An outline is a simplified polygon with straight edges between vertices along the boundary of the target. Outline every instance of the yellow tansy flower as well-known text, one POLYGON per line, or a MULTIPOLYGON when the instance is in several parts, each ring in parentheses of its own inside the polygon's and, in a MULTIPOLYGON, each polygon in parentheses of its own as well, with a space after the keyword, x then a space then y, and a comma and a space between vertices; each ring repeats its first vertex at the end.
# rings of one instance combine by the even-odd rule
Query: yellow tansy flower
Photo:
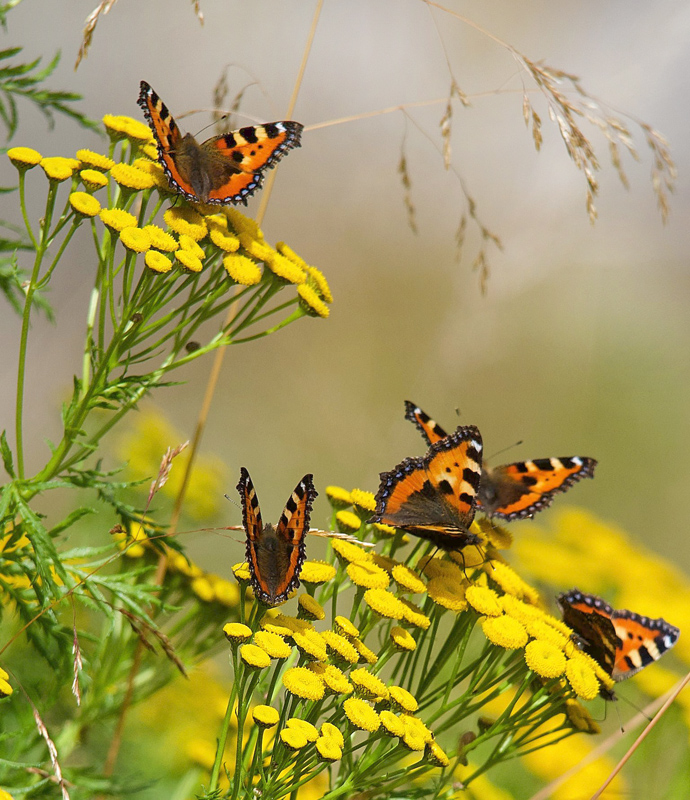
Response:
POLYGON ((350 492, 339 486, 330 485, 325 488, 326 495, 330 503, 334 508, 339 509, 345 508, 353 504, 350 492))
POLYGON ((358 515, 351 511, 345 510, 341 510, 336 513, 336 520, 339 532, 348 533, 356 532, 361 526, 361 521, 358 515))
POLYGON ((403 618, 404 614, 404 607, 400 599, 385 589, 376 588, 365 590, 364 597, 365 601, 370 608, 377 614, 383 617, 399 620, 403 618))
POLYGON ((376 504, 373 493, 354 488, 350 493, 353 504, 362 510, 371 513, 375 512, 376 504))
POLYGON ((130 190, 141 191, 153 188, 154 184, 153 178, 149 175, 133 166, 125 163, 114 164, 110 171, 111 176, 120 186, 130 190))
POLYGON ((215 246, 224 251, 230 253, 234 253, 239 249, 240 243, 239 239, 235 236, 226 232, 221 231, 216 226, 210 229, 210 239, 215 246))
POLYGON ((392 706, 402 712, 413 713, 417 710, 418 704, 413 695, 402 687, 393 685, 389 687, 390 701, 391 699, 392 706))
POLYGON ((108 182, 107 178, 100 172, 94 169, 82 169, 79 173, 80 178, 85 187, 91 191, 95 191, 106 186, 108 182))
POLYGON ((268 653, 256 645, 252 644, 245 644, 240 647, 240 655, 245 664, 256 669, 262 669, 270 666, 271 659, 268 653))
POLYGON ((241 562, 232 566, 231 569, 236 580, 240 583, 249 583, 251 579, 251 575, 248 564, 245 562, 241 562))
POLYGON ((328 283, 324 275, 318 268, 308 265, 304 267, 309 277, 310 283, 312 282, 318 292, 327 303, 330 303, 334 300, 328 283))
POLYGON ((289 749, 294 751, 298 751, 303 748, 309 743, 303 731, 293 728, 284 728, 280 733, 280 738, 283 744, 289 749))
POLYGON ((359 656, 358 663, 366 663, 373 665, 377 663, 378 659, 377 655, 359 639, 354 639, 352 643, 359 656))
POLYGON ((401 590, 413 593, 422 593, 426 591, 426 585, 421 579, 415 571, 405 565, 399 564, 392 567, 392 576, 401 590))
POLYGON ((313 288, 305 284, 300 284, 297 290, 300 301, 300 306, 308 315, 316 317, 327 318, 330 313, 330 309, 320 298, 313 288))
POLYGON ((206 254, 202 247, 189 235, 183 233, 179 235, 179 247, 189 252, 200 260, 203 260, 206 256, 206 254))
POLYGON ((188 207, 176 207, 167 209, 164 213, 164 220, 169 228, 180 235, 185 235, 189 236, 196 242, 200 241, 207 235, 207 226, 202 216, 192 209, 188 207))
POLYGON ((580 704, 577 700, 569 699, 566 702, 566 714, 573 727, 580 731, 592 734, 597 734, 601 732, 601 728, 591 716, 585 707, 580 704))
POLYGON ((247 626, 241 623, 227 623, 223 629, 225 636, 232 642, 236 643, 248 641, 252 635, 251 629, 247 626))
POLYGON ((102 172, 110 169, 116 164, 113 160, 106 156, 88 149, 81 149, 76 152, 76 157, 81 163, 81 165, 102 172))
POLYGON ((377 677, 370 673, 364 668, 359 668, 352 671, 349 676, 350 681, 353 683, 356 693, 360 696, 370 700, 387 700, 389 696, 388 690, 383 682, 377 677))
POLYGON ((468 602, 479 614, 490 616, 501 616, 503 612, 497 593, 489 588, 477 585, 472 585, 467 587, 465 595, 468 602))
POLYGON ((308 669, 303 667, 292 667, 285 672, 282 677, 283 685, 288 692, 300 698, 314 701, 322 699, 324 695, 324 683, 318 676, 308 669))
POLYGON ((200 259, 190 251, 185 249, 178 249, 175 253, 175 257, 177 260, 185 270, 194 273, 198 273, 202 271, 203 265, 200 259))
POLYGON ((303 270, 307 270, 307 263, 299 256, 284 242, 281 241, 276 243, 276 248, 279 253, 291 261, 303 270))
POLYGON ((482 628, 488 640, 498 646, 508 649, 518 649, 524 647, 528 640, 528 635, 522 623, 510 616, 505 615, 498 617, 489 617, 483 620, 482 624, 482 628))
POLYGON ((316 749, 320 759, 327 762, 333 762, 342 759, 342 748, 334 739, 326 737, 319 737, 316 741, 316 749))
POLYGON ((248 217, 236 208, 231 206, 224 206, 222 209, 228 221, 237 234, 247 233, 254 239, 260 240, 264 240, 264 234, 254 220, 248 217))
POLYGON ((136 253, 142 253, 150 249, 151 243, 149 235, 143 230, 137 227, 130 227, 120 231, 120 240, 125 247, 129 250, 136 253))
MULTIPOLYGON (((372 526, 375 534, 379 538, 388 538, 396 535, 398 529, 393 526, 387 525, 380 523, 373 523, 372 526)), ((409 541, 409 537, 407 535, 403 535, 402 540, 405 544, 409 541)))
POLYGON ((286 722, 284 727, 298 730, 303 733, 308 742, 315 742, 319 737, 319 731, 315 726, 307 721, 295 717, 291 717, 286 722))
POLYGON ((340 730, 334 725, 327 722, 323 722, 320 731, 322 737, 332 739, 342 748, 344 745, 344 738, 340 730))
POLYGON ((322 606, 309 594, 301 594, 298 599, 298 613, 299 617, 311 620, 321 620, 325 619, 325 612, 322 606))
POLYGON ((140 152, 153 161, 157 160, 159 156, 157 144, 153 141, 151 141, 140 147, 140 152))
POLYGON ((402 628, 395 625, 391 630, 390 637, 397 650, 404 651, 412 651, 416 649, 416 642, 409 632, 402 628))
POLYGON ((343 708, 348 719, 354 727, 364 731, 373 732, 377 730, 381 725, 379 716, 365 701, 358 698, 349 698, 343 702, 343 708))
POLYGON ((425 557, 418 562, 417 566, 428 578, 442 577, 454 580, 459 583, 465 580, 464 572, 454 563, 443 558, 425 557))
POLYGON ((293 642, 300 652, 309 660, 326 661, 327 657, 327 650, 326 645, 321 636, 316 631, 310 630, 306 630, 302 632, 294 632, 292 635, 293 642))
POLYGON ((126 228, 137 227, 137 221, 135 216, 125 210, 113 208, 114 209, 103 209, 99 214, 101 221, 111 230, 118 233, 126 228))
POLYGON ((232 254, 224 257, 223 262, 224 267, 230 278, 238 284, 247 286, 256 285, 261 281, 262 273, 260 268, 256 262, 244 255, 232 254))
MULTIPOLYGON (((258 255, 257 247, 257 243, 254 242, 251 249, 247 248, 248 252, 264 261, 272 272, 279 278, 288 283, 297 284, 304 284, 306 280, 306 276, 303 270, 298 267, 282 255, 271 249, 265 248, 269 252, 264 252, 263 255, 258 255)), ((328 311, 327 307, 323 303, 313 289, 309 289, 311 293, 318 302, 328 311)), ((242 237, 240 235, 240 241, 244 244, 242 237)), ((327 316, 327 314, 319 314, 319 316, 327 316)))
POLYGON ((27 170, 37 165, 42 161, 43 157, 39 152, 31 148, 25 147, 14 147, 7 150, 7 155, 18 170, 27 170))
POLYGON ((437 605, 457 613, 461 612, 467 609, 468 605, 466 594, 467 584, 465 580, 458 581, 456 578, 441 574, 431 578, 427 585, 427 591, 429 596, 437 605))
POLYGON ((542 677, 549 679, 555 678, 560 676, 564 673, 566 666, 566 657, 561 649, 547 641, 533 640, 528 643, 525 648, 525 660, 528 668, 542 677))
POLYGON ((300 575, 301 581, 309 585, 321 585, 335 578, 336 570, 333 566, 323 561, 313 560, 306 560, 303 565, 300 575))
POLYGON ((5 679, 0 678, 0 698, 8 697, 13 693, 13 689, 8 681, 5 679))
POLYGON ((158 226, 152 224, 144 226, 143 230, 147 232, 151 239, 152 247, 165 252, 173 252, 177 250, 179 245, 173 236, 163 230, 158 226))
POLYGON ((510 567, 506 564, 497 561, 493 561, 485 566, 486 573, 490 580, 499 585, 505 592, 525 601, 536 604, 539 600, 539 596, 537 590, 530 586, 510 567))
POLYGON ((253 643, 266 652, 271 658, 280 659, 284 659, 289 657, 292 651, 290 646, 278 634, 263 630, 257 632, 254 636, 253 643))
POLYGON ((565 650, 569 639, 542 619, 530 619, 523 622, 530 636, 541 641, 548 642, 562 651, 565 650))
POLYGON ((413 729, 404 731, 401 743, 406 747, 413 752, 420 752, 426 750, 426 742, 422 735, 417 731, 413 729))
POLYGON ((328 630, 320 632, 320 635, 326 644, 327 648, 331 654, 344 660, 352 664, 357 663, 358 659, 358 654, 353 645, 345 637, 341 636, 333 631, 328 630))
MULTIPOLYGON (((245 233, 240 233, 238 237, 242 248, 246 253, 259 261, 266 263, 274 254, 278 255, 275 250, 263 240, 258 240, 249 234, 245 233)), ((291 269, 296 269, 292 264, 291 269)))
POLYGON ((169 272, 172 268, 172 263, 170 259, 163 254, 155 250, 150 250, 146 253, 145 260, 146 266, 152 270, 161 274, 169 272))
POLYGON ((576 695, 586 700, 592 700, 599 694, 600 686, 594 671, 584 658, 574 657, 567 660, 565 671, 566 677, 576 695))
POLYGON ((343 672, 334 665, 329 664, 311 663, 310 668, 320 676, 325 686, 327 693, 332 695, 343 694, 348 695, 353 692, 353 687, 343 672))
POLYGON ((532 620, 541 619, 545 617, 544 612, 536 606, 528 604, 521 600, 509 594, 501 596, 499 600, 502 607, 505 612, 525 624, 532 620))
POLYGON ((430 626, 431 622, 428 616, 424 614, 422 610, 418 606, 407 600, 400 598, 403 605, 403 619, 409 624, 427 631, 430 626))
POLYGON ((74 170, 73 161, 75 160, 57 156, 59 157, 47 157, 41 159, 40 164, 49 179, 58 182, 62 182, 72 177, 74 170))
POLYGON ((420 736, 427 744, 433 741, 434 737, 432 731, 424 724, 422 720, 409 714, 402 714, 400 718, 406 731, 420 736))
POLYGON ((76 213, 83 217, 93 217, 100 213, 101 205, 97 199, 85 192, 74 191, 70 194, 69 199, 70 204, 76 213))
MULTIPOLYGON (((363 548, 350 542, 339 539, 332 539, 331 544, 332 548, 342 561, 350 563, 360 561, 368 561, 372 560, 372 556, 363 548)), ((353 514, 354 518, 357 516, 353 514)))
POLYGON ((360 632, 358 628, 347 618, 341 615, 337 615, 333 621, 334 627, 339 634, 351 640, 358 637, 360 632))
POLYGON ((390 581, 387 573, 382 569, 372 562, 366 561, 361 561, 348 564, 346 573, 354 585, 368 589, 386 589, 390 581))
POLYGON ((449 758, 436 741, 432 741, 428 743, 427 742, 425 751, 426 757, 434 764, 439 767, 444 768, 448 767, 450 763, 449 758))
POLYGON ((280 717, 279 712, 273 707, 265 705, 257 705, 252 710, 252 716, 256 724, 261 727, 266 729, 274 726, 278 724, 280 717))
MULTIPOLYGON (((152 135, 148 125, 141 122, 130 117, 122 115, 117 117, 114 126, 129 139, 136 143, 145 143, 151 141, 152 135)), ((102 118, 107 128, 109 126, 105 121, 106 117, 102 118)))
POLYGON ((390 734, 397 737, 401 737, 404 735, 405 729, 403 722, 396 714, 388 710, 382 710, 380 713, 380 719, 382 727, 390 734))

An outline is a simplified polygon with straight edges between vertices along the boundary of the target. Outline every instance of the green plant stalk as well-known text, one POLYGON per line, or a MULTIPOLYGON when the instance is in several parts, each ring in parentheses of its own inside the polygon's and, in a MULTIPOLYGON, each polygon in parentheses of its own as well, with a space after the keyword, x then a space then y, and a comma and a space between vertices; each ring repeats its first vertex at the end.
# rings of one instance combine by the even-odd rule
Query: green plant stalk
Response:
POLYGON ((209 794, 216 791, 229 728, 235 703, 235 698, 238 697, 238 716, 242 695, 242 691, 244 679, 244 670, 238 675, 239 666, 238 651, 237 645, 232 650, 233 671, 234 679, 225 714, 218 739, 216 755, 212 770, 209 787, 209 794))

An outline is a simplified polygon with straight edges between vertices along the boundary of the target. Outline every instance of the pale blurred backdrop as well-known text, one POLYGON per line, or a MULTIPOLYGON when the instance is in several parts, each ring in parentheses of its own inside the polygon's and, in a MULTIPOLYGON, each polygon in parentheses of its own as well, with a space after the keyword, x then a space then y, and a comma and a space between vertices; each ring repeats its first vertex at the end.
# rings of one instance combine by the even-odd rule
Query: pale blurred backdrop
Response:
MULTIPOLYGON (((229 469, 227 492, 233 493, 241 465, 251 470, 266 519, 276 520, 290 491, 305 472, 313 472, 320 494, 313 522, 327 523, 326 484, 377 490, 379 472, 424 449, 417 432, 403 418, 403 400, 414 400, 449 429, 460 422, 480 426, 488 455, 523 440, 493 463, 537 456, 588 455, 600 460, 596 480, 576 486, 567 498, 620 525, 662 553, 690 569, 688 536, 690 280, 688 268, 690 5, 664 0, 651 4, 640 0, 456 3, 453 8, 527 55, 579 76, 588 91, 666 134, 680 174, 668 224, 663 226, 651 186, 650 152, 635 128, 641 161, 624 160, 631 187, 626 192, 608 162, 606 141, 589 129, 603 165, 598 223, 590 225, 585 208, 585 183, 549 122, 543 99, 532 97, 545 125, 542 152, 537 154, 522 118, 521 84, 513 58, 488 37, 416 0, 326 0, 293 117, 306 125, 446 96, 451 83, 441 37, 460 88, 473 99, 471 108, 453 108, 453 164, 465 181, 484 223, 501 238, 505 251, 489 250, 491 272, 485 297, 470 266, 479 241, 471 224, 463 260, 456 263, 454 235, 465 204, 457 177, 444 169, 438 150, 443 102, 409 112, 433 142, 398 112, 305 132, 302 147, 282 162, 263 226, 268 241, 284 240, 327 276, 335 297, 330 320, 303 320, 275 336, 228 352, 202 449, 221 457, 229 469), (404 138, 419 234, 408 227, 398 166, 404 138)), ((212 90, 228 63, 231 96, 252 80, 235 125, 284 118, 315 6, 299 0, 243 3, 202 0, 203 28, 186 0, 120 1, 98 25, 88 57, 73 71, 84 22, 96 0, 48 3, 25 0, 9 17, 2 47, 22 45, 26 59, 62 52, 62 63, 48 85, 84 94, 80 109, 96 120, 106 113, 142 116, 136 102, 141 78, 151 83, 176 117, 196 108, 204 111, 181 120, 181 128, 197 133, 211 121, 212 90)), ((44 464, 48 440, 58 436, 59 410, 80 365, 84 321, 94 266, 86 229, 51 287, 58 325, 36 321, 28 377, 28 465, 44 464)), ((41 116, 25 106, 14 143, 37 147, 43 154, 72 156, 80 146, 102 151, 106 143, 62 117, 50 134, 41 116)), ((186 438, 193 432, 211 359, 178 376, 186 384, 156 392, 155 402, 186 438)), ((19 318, 6 310, 0 319, 2 341, 1 426, 12 430, 19 318)), ((243 545, 206 535, 197 560, 228 577, 243 545)), ((3 217, 17 219, 16 197, 2 195, 3 217)), ((228 504, 218 524, 239 524, 239 510, 228 504)), ((0 182, 12 184, 15 174, 3 163, 0 182)))

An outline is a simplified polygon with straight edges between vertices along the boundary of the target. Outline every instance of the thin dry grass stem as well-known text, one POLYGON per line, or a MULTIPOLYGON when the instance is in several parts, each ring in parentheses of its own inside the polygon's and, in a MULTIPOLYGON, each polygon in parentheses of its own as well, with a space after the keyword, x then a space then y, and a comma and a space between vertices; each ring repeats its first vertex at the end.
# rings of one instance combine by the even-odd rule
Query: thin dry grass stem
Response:
MULTIPOLYGON (((627 722, 625 730, 620 729, 608 737, 579 762, 532 796, 529 800, 549 800, 557 790, 581 770, 609 752, 612 748, 616 746, 626 733, 647 722, 647 726, 624 759, 629 757, 646 735, 647 730, 651 728, 687 683, 690 676, 690 672, 677 686, 665 695, 652 701, 641 711, 627 722), (656 714, 650 721, 649 714, 656 714)), ((608 778, 606 784, 600 788, 592 800, 598 797, 615 776, 623 765, 623 760, 608 778)))
POLYGON ((177 655, 172 644, 167 636, 144 620, 126 609, 119 607, 116 610, 126 617, 132 629, 137 636, 143 647, 150 651, 155 653, 155 648, 150 641, 148 637, 152 636, 157 639, 161 648, 168 659, 175 665, 178 670, 184 677, 188 677, 186 670, 183 663, 177 655))
POLYGON ((78 637, 76 621, 76 609, 73 597, 71 598, 73 617, 73 643, 72 647, 73 657, 73 673, 72 692, 75 697, 78 706, 81 706, 81 695, 79 681, 79 677, 80 673, 83 669, 83 662, 78 637))
POLYGON ((397 171, 400 176, 403 189, 403 201, 406 211, 408 223, 411 230, 416 234, 418 233, 416 222, 416 210, 412 200, 411 189, 412 184, 407 166, 407 161, 405 149, 406 139, 406 133, 401 144, 401 153, 397 171))
POLYGON ((201 8, 200 0, 191 0, 193 8, 201 25, 205 24, 204 23, 204 16, 203 12, 201 8))
POLYGON ((214 87, 213 92, 213 116, 215 123, 215 130, 218 135, 222 135, 227 129, 227 120, 232 118, 232 116, 238 113, 245 94, 248 89, 254 86, 260 86, 260 82, 252 76, 253 79, 242 87, 236 94, 226 111, 224 110, 227 106, 230 90, 228 76, 230 69, 239 66, 235 64, 228 64, 224 69, 214 87))
POLYGON ((168 448, 162 459, 158 474, 155 480, 152 482, 147 502, 147 507, 151 502, 155 494, 166 484, 170 474, 173 460, 182 452, 186 449, 189 444, 189 439, 175 448, 168 448))
POLYGON ((662 699, 663 703, 653 718, 648 721, 644 729, 637 738, 631 747, 621 759, 603 784, 592 796, 591 800, 597 800, 618 774, 636 750, 641 744, 657 723, 663 716, 679 694, 690 682, 690 672, 688 672, 684 678, 662 699))
POLYGON ((56 747, 48 732, 47 728, 40 715, 36 707, 27 695, 25 695, 29 701, 32 707, 32 711, 36 725, 38 731, 46 743, 54 773, 56 783, 60 785, 63 800, 69 800, 70 797, 64 780, 60 766, 56 747))
POLYGON ((86 56, 91 43, 94 31, 98 23, 100 16, 108 13, 117 0, 104 0, 86 17, 82 36, 82 40, 74 66, 75 72, 80 63, 86 56))

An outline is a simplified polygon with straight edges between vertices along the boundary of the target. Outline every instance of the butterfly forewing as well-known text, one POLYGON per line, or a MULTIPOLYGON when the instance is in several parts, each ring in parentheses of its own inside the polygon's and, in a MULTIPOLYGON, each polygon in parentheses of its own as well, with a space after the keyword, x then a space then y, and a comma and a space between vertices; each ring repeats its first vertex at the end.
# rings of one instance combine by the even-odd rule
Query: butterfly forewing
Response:
POLYGON ((405 418, 414 424, 425 439, 429 445, 443 438, 447 435, 446 431, 435 421, 430 418, 421 408, 409 401, 405 401, 405 418))
POLYGON ((680 630, 666 622, 663 618, 651 619, 626 610, 613 612, 613 622, 620 645, 617 651, 612 676, 617 681, 633 675, 649 664, 657 660, 678 641, 680 630))

